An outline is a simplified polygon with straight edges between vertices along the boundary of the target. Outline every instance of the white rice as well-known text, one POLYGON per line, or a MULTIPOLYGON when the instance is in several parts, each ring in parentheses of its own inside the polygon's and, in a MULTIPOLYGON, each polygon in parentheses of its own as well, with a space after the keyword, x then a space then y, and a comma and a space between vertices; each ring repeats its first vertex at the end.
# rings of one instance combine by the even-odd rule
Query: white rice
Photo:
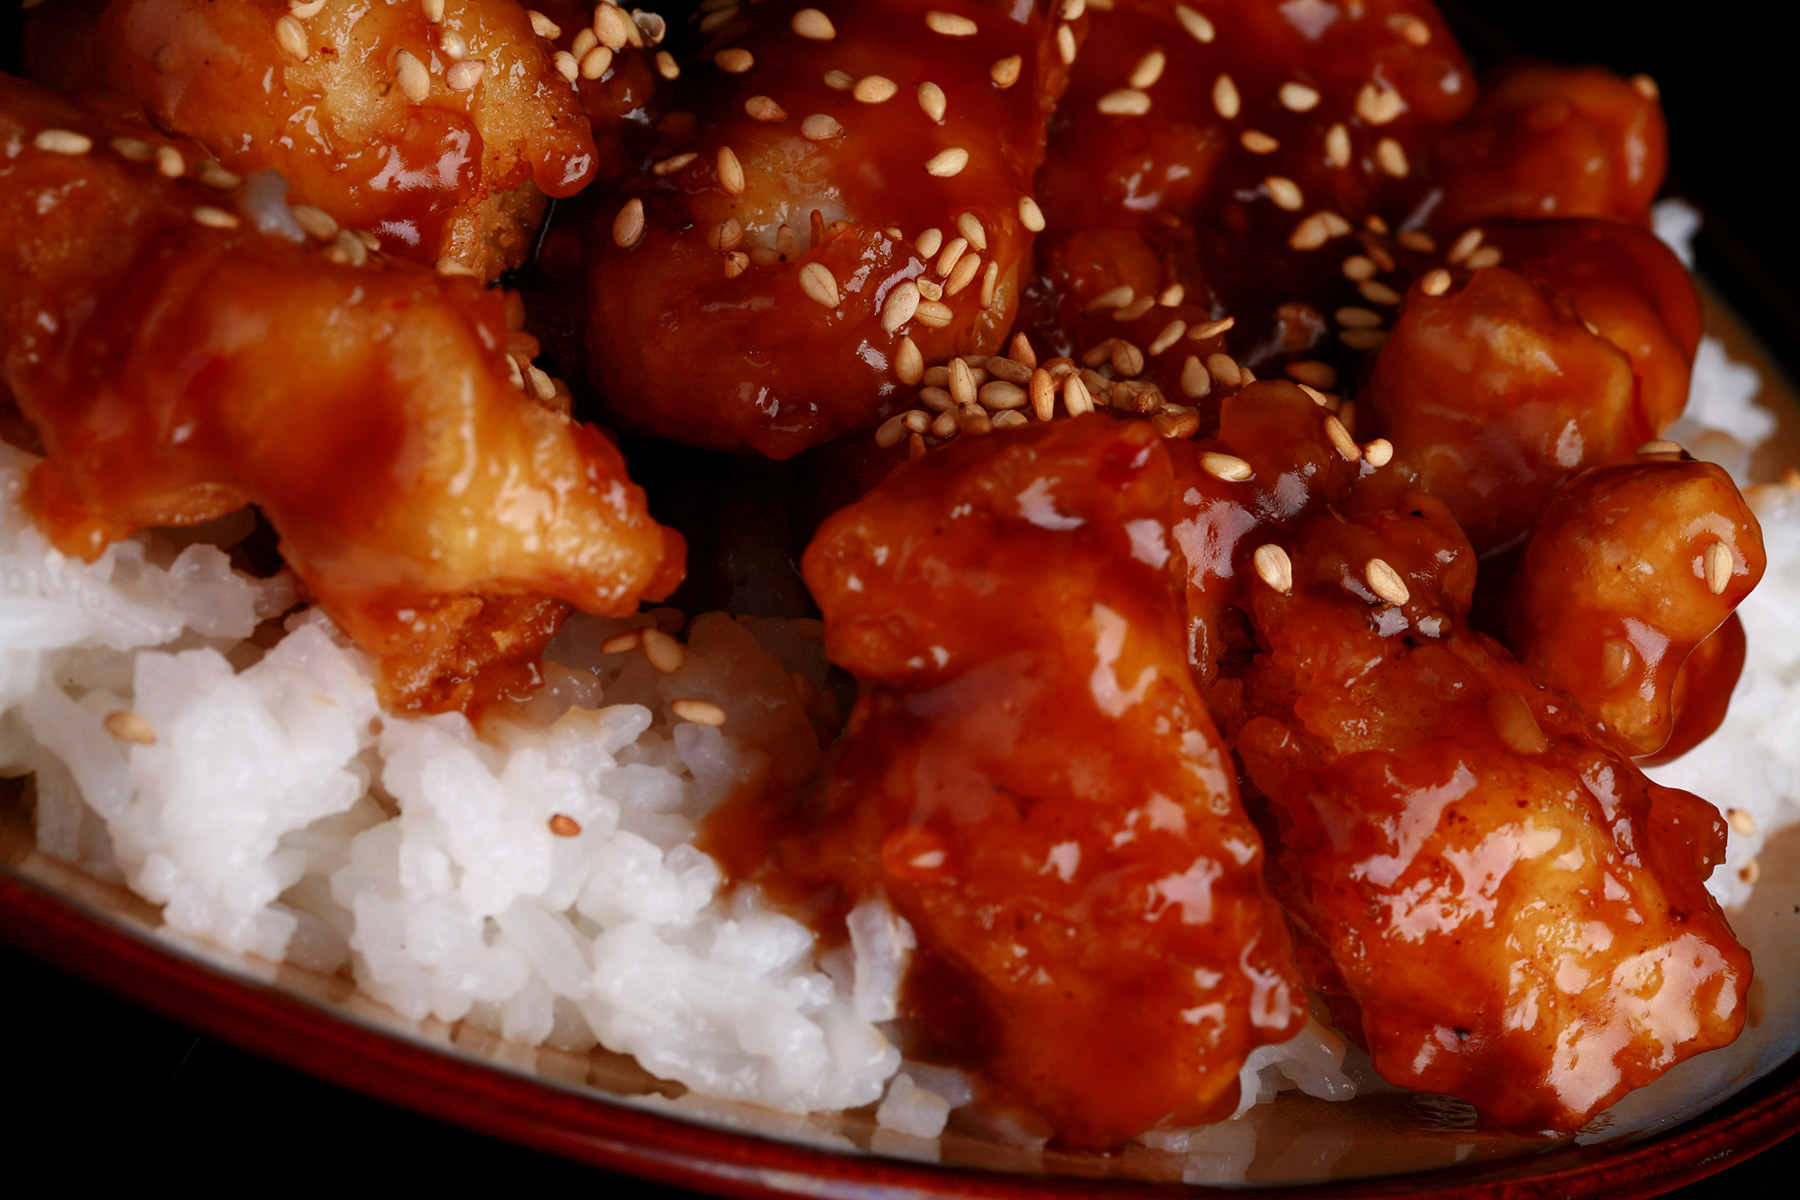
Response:
MULTIPOLYGON (((17 503, 34 458, 0 444, 0 774, 35 774, 39 848, 156 903, 171 934, 325 973, 348 970, 364 995, 411 1020, 459 1021, 520 1044, 580 1052, 600 1044, 703 1096, 798 1113, 870 1106, 889 1143, 916 1155, 975 1094, 965 1075, 902 1061, 881 1026, 895 1017, 913 932, 882 903, 867 902, 850 915, 851 945, 821 956, 807 927, 761 904, 754 890, 727 891, 719 865, 693 845, 698 822, 735 788, 765 770, 794 783, 816 764, 818 745, 789 673, 824 681, 823 650, 784 621, 699 617, 689 631, 685 666, 665 677, 639 653, 601 655, 601 640, 647 620, 573 620, 550 650, 549 683, 518 718, 396 717, 379 711, 368 661, 316 610, 287 618, 285 635, 266 653, 244 639, 295 601, 291 576, 260 580, 234 572, 222 550, 135 537, 85 565, 52 550, 17 503), (675 720, 667 706, 682 696, 714 701, 729 713, 722 729, 675 720), (128 710, 149 725, 155 740, 137 743, 108 732, 107 716, 128 710), (557 814, 580 825, 573 838, 549 831, 557 814)), ((1800 496, 1776 487, 1752 492, 1770 550, 1770 575, 1741 610, 1752 651, 1721 737, 1653 775, 1661 781, 1728 798, 1735 811, 1727 861, 1710 886, 1727 906, 1748 897, 1751 860, 1774 830, 1800 819, 1800 642, 1786 635, 1800 624, 1800 496)), ((1690 413, 1673 436, 1740 473, 1774 421, 1754 404, 1758 381, 1709 338, 1701 350, 1690 413)), ((1289 1088, 1340 1101, 1358 1091, 1341 1037, 1313 1020, 1293 1042, 1256 1050, 1242 1069, 1239 1114, 1289 1088)), ((1150 1147, 1186 1155, 1194 1182, 1240 1177, 1256 1142, 1247 1126, 1146 1134, 1150 1147)), ((1659 227, 1674 237, 1688 216, 1663 207, 1659 227)))

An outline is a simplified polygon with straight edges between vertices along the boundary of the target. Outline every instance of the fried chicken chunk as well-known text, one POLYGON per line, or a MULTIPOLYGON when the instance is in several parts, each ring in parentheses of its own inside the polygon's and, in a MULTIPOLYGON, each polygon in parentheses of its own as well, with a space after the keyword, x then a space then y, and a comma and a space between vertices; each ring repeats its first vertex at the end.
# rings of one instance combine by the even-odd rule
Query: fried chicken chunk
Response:
MULTIPOLYGON (((1723 852, 1723 821, 1702 799, 1651 783, 1611 743, 1592 734, 1573 700, 1541 685, 1500 646, 1465 625, 1475 578, 1474 551, 1441 503, 1359 455, 1324 473, 1305 446, 1320 418, 1295 388, 1270 383, 1228 402, 1217 452, 1249 465, 1242 502, 1262 527, 1239 541, 1261 582, 1245 594, 1254 650, 1226 666, 1225 724, 1257 793, 1252 803, 1270 837, 1271 878, 1296 932, 1301 970, 1391 1082, 1468 1099, 1488 1124, 1515 1130, 1571 1130, 1682 1059, 1732 1041, 1743 1024, 1751 965, 1702 883, 1723 852), (1290 482, 1310 477, 1318 495, 1296 506, 1290 482)), ((1578 612, 1563 617, 1597 644, 1603 631, 1578 612)))
POLYGON ((1020 289, 1029 281, 1035 208, 1024 206, 1065 69, 1041 7, 986 0, 906 0, 803 8, 796 0, 771 0, 708 22, 708 48, 667 90, 664 143, 643 175, 617 189, 594 241, 605 243, 593 266, 588 351, 611 411, 621 423, 692 444, 785 458, 873 419, 924 359, 996 349, 1012 322, 1020 289))
POLYGON ((382 658, 391 701, 438 708, 476 699, 478 676, 505 686, 530 681, 536 654, 570 604, 597 613, 630 613, 641 598, 663 596, 680 580, 681 540, 649 518, 614 446, 511 381, 536 348, 529 336, 509 330, 503 298, 473 282, 367 254, 354 240, 316 249, 265 195, 229 194, 155 171, 156 135, 142 129, 104 127, 32 86, 0 76, 0 345, 0 375, 47 451, 30 496, 46 532, 67 552, 90 555, 142 526, 199 522, 254 502, 279 532, 284 558, 351 636, 382 658))
POLYGON ((827 521, 805 556, 805 574, 824 610, 828 653, 864 684, 816 820, 800 819, 775 849, 789 879, 835 884, 850 901, 885 894, 920 938, 907 1012, 928 1022, 923 1054, 949 1053, 979 1064, 1010 1098, 1041 1115, 1069 1146, 1109 1147, 1160 1123, 1210 1120, 1230 1110, 1243 1057, 1257 1045, 1290 1037, 1304 1018, 1279 913, 1261 884, 1261 848, 1237 801, 1233 768, 1185 666, 1180 594, 1169 568, 1170 466, 1156 434, 1146 424, 1088 418, 963 441, 901 469, 884 486, 827 521))
POLYGON ((235 174, 275 168, 291 185, 295 202, 319 207, 341 223, 373 231, 391 253, 430 263, 444 258, 489 279, 524 260, 547 196, 568 196, 589 183, 597 169, 594 141, 571 85, 553 68, 549 48, 517 0, 457 0, 434 22, 416 0, 325 0, 295 12, 285 0, 113 0, 96 28, 92 52, 96 77, 140 104, 159 129, 201 143, 235 174))

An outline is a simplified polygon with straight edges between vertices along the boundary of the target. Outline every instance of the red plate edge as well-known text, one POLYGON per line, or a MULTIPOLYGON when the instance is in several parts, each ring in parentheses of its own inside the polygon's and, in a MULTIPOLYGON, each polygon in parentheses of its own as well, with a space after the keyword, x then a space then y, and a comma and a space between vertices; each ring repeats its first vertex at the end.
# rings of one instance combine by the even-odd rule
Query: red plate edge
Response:
POLYGON ((152 1010, 258 1055, 386 1102, 529 1147, 657 1182, 751 1200, 802 1195, 863 1200, 870 1196, 1012 1200, 1049 1196, 1255 1195, 1277 1200, 1326 1195, 1337 1199, 1455 1195, 1470 1200, 1540 1200, 1578 1195, 1626 1200, 1655 1196, 1726 1169, 1800 1129, 1800 1056, 1792 1057, 1721 1106, 1665 1133, 1624 1145, 1564 1145, 1524 1159, 1313 1187, 1227 1189, 1118 1180, 1015 1176, 818 1150, 662 1116, 543 1082, 368 1026, 301 999, 186 957, 0 868, 0 938, 50 964, 152 1010))

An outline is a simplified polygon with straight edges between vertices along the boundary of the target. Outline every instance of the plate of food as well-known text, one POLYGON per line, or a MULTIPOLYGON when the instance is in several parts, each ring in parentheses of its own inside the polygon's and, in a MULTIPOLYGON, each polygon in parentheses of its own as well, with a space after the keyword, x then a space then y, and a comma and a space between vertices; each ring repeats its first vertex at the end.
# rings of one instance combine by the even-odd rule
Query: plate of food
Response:
POLYGON ((1151 1194, 1193 1184, 1376 1195, 1549 1186, 1649 1193, 1792 1130, 1800 1030, 1793 739, 1785 735, 1791 588, 1800 587, 1800 492, 1785 482, 1794 404, 1730 313, 1688 279, 1694 210, 1657 202, 1667 151, 1652 80, 1525 63, 1478 80, 1451 27, 1426 3, 709 4, 663 15, 575 4, 50 0, 28 12, 15 75, 0 81, 4 389, 4 924, 8 938, 219 1035, 382 1098, 553 1152, 666 1181, 741 1194, 1151 1194))

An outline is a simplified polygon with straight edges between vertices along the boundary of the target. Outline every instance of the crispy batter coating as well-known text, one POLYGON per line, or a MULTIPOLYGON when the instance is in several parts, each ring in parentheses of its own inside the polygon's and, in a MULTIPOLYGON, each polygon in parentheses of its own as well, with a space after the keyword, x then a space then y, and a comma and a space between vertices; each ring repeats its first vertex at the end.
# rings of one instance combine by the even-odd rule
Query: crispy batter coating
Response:
POLYGON ((569 603, 597 613, 630 613, 642 597, 663 597, 681 577, 681 540, 650 519, 616 449, 599 434, 524 392, 508 378, 536 351, 531 338, 508 329, 504 299, 473 282, 370 255, 347 233, 324 249, 253 227, 276 210, 266 201, 161 176, 142 148, 168 144, 146 130, 103 126, 28 84, 0 80, 0 199, 3 378, 49 454, 32 487, 39 518, 62 548, 86 555, 144 525, 194 523, 254 502, 280 532, 283 556, 352 636, 386 661, 391 700, 433 708, 476 698, 475 679, 491 661, 531 674, 530 664, 569 603))

